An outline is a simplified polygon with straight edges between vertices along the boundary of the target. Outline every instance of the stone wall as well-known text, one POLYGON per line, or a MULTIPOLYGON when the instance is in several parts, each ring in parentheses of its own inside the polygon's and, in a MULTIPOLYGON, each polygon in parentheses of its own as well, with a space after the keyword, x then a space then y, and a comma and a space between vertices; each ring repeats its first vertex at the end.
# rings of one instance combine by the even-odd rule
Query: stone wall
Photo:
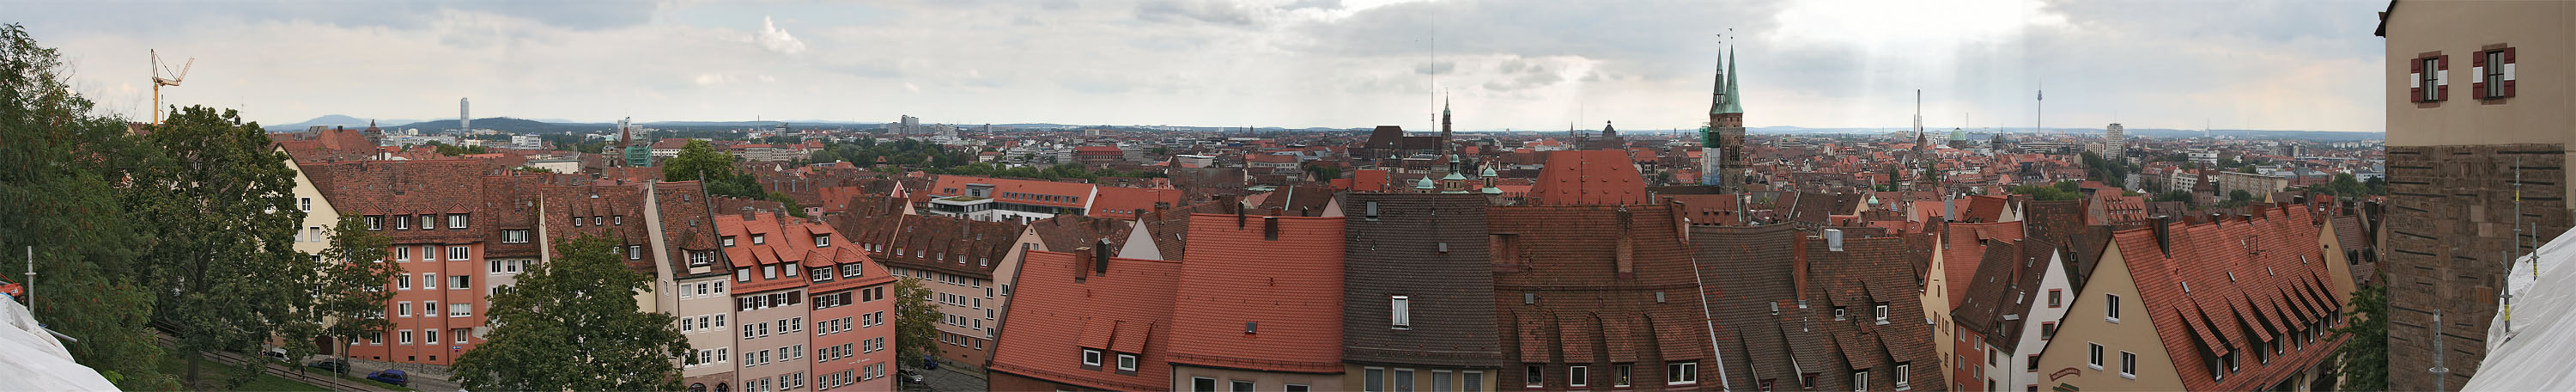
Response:
POLYGON ((2566 170, 2567 148, 2556 144, 2388 147, 2389 216, 2382 232, 2391 304, 2388 331, 2391 390, 2434 390, 2436 382, 2427 370, 2433 366, 2433 311, 2442 311, 2441 335, 2445 365, 2450 371, 2445 387, 2454 391, 2477 373, 2477 363, 2484 358, 2488 326, 2496 311, 2507 251, 2521 254, 2571 227, 2566 170), (2521 223, 2537 227, 2525 231, 2519 244, 2513 240, 2517 190, 2520 194, 2521 223))

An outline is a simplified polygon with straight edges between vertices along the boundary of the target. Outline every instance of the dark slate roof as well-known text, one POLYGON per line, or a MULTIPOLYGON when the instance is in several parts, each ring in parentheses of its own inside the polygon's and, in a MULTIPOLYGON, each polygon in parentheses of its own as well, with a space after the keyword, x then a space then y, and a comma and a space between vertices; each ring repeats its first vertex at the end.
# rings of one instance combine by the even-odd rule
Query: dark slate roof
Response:
MULTIPOLYGON (((1507 361, 1606 364, 1623 359, 1636 359, 1642 380, 1663 380, 1658 363, 1670 360, 1704 360, 1711 357, 1705 312, 1693 290, 1698 286, 1690 249, 1683 246, 1673 214, 1661 205, 1623 206, 1541 206, 1489 207, 1486 227, 1502 243, 1492 245, 1497 326, 1507 361), (1636 321, 1620 327, 1604 327, 1619 321, 1636 321), (1625 350, 1592 350, 1596 347, 1621 347, 1625 350), (1525 303, 1524 295, 1534 296, 1536 303, 1525 303)), ((1512 380, 1522 376, 1520 367, 1505 367, 1501 379, 1512 380)), ((1696 378, 1715 381, 1716 368, 1703 366, 1696 378)), ((1563 377, 1547 377, 1556 387, 1563 388, 1563 377)))
MULTIPOLYGON (((1917 292, 1919 284, 1907 260, 1919 251, 1903 237, 1846 238, 1841 251, 1832 250, 1826 239, 1809 238, 1785 224, 1749 227, 1694 226, 1691 230, 1710 315, 1716 327, 1716 346, 1726 348, 1717 362, 1724 368, 1726 379, 1704 378, 1733 388, 1756 389, 1766 379, 1782 390, 1799 389, 1799 370, 1819 375, 1813 390, 1852 390, 1849 374, 1855 369, 1868 369, 1874 374, 1892 374, 1897 364, 1911 364, 1914 389, 1946 386, 1917 292), (1879 304, 1890 306, 1888 323, 1880 324, 1872 316, 1872 307, 1879 304), (1848 311, 1846 320, 1833 320, 1832 309, 1839 306, 1848 311)), ((1870 390, 1893 390, 1892 377, 1872 377, 1870 390)))
POLYGON ((1343 196, 1342 207, 1345 218, 1344 329, 1343 358, 1353 362, 1393 365, 1492 367, 1504 361, 1496 327, 1496 310, 1488 301, 1496 296, 1487 228, 1486 200, 1482 195, 1353 193, 1343 196), (1412 328, 1402 330, 1390 329, 1389 295, 1407 295, 1412 328), (1368 215, 1370 205, 1377 207, 1378 215, 1368 215))
POLYGON ((2039 287, 2056 247, 2043 241, 2017 240, 2016 241, 1988 243, 1984 259, 1972 281, 1963 283, 1968 286, 1967 295, 1952 317, 1961 327, 1979 333, 1989 345, 2010 349, 2017 346, 2031 302, 2040 300, 2039 287))

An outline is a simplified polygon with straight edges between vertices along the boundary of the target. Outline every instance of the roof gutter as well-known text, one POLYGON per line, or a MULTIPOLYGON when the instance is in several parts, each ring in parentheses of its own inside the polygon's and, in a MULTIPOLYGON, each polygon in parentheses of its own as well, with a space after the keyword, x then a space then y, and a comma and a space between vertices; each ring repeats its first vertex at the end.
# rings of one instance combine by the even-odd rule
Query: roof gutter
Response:
MULTIPOLYGON (((1731 381, 1726 372, 1723 350, 1717 343, 1717 334, 1715 330, 1705 283, 1698 264, 1698 258, 1693 257, 1693 272, 1695 286, 1701 300, 1704 326, 1708 331, 1708 338, 1709 346, 1712 350, 1712 360, 1720 374, 1720 379, 1721 390, 1731 391, 1731 381)), ((1686 230, 1681 235, 1686 238, 1692 233, 1686 230)))

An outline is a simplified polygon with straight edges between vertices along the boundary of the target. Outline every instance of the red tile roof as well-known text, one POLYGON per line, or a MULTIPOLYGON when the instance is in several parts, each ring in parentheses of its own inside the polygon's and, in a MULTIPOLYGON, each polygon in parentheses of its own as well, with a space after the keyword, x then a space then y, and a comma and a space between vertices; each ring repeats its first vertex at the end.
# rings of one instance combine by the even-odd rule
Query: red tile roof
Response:
POLYGON ((1341 371, 1342 319, 1322 316, 1342 313, 1343 218, 1254 216, 1199 214, 1193 216, 1189 235, 1201 245, 1188 248, 1177 297, 1191 299, 1175 305, 1171 359, 1176 363, 1225 368, 1314 373, 1341 371))
POLYGON ((1955 309, 1966 296, 1971 282, 1985 259, 1989 242, 2009 242, 2023 239, 2025 223, 2017 221, 2004 223, 1954 223, 1945 225, 1942 236, 1944 271, 1950 305, 1955 309))
POLYGON ((1008 318, 1013 326, 998 338, 989 370, 1103 390, 1167 390, 1171 388, 1169 349, 1171 345, 1176 288, 1183 273, 1181 262, 1112 258, 1105 273, 1091 273, 1091 255, 1036 250, 1024 256, 1008 318), (1135 374, 1123 374, 1114 368, 1116 353, 1136 354, 1139 358, 1135 374), (1080 359, 1081 348, 1105 349, 1101 366, 1086 369, 1080 359))
POLYGON ((994 186, 992 198, 1002 202, 1070 208, 1087 208, 1095 197, 1095 186, 1091 184, 969 176, 941 175, 933 185, 924 192, 936 197, 963 196, 968 184, 989 184, 994 186))
POLYGON ((1087 215, 1098 217, 1125 219, 1134 219, 1138 213, 1151 211, 1158 206, 1166 208, 1182 205, 1183 192, 1177 189, 1163 188, 1143 188, 1109 187, 1098 187, 1098 193, 1087 215))
POLYGON ((1614 205, 1651 203, 1641 175, 1623 151, 1607 150, 1568 150, 1547 152, 1546 162, 1528 196, 1532 205, 1614 205))
POLYGON ((2284 379, 2323 360, 2344 337, 2329 333, 2314 345, 2265 361, 2239 357, 2240 370, 2216 381, 2201 356, 2188 354, 2205 349, 2215 352, 2237 352, 2262 349, 2254 344, 2279 338, 2273 331, 2289 331, 2335 317, 2341 305, 2332 303, 2330 270, 2317 243, 2319 232, 2305 208, 2256 207, 2251 210, 2256 214, 2197 224, 2168 226, 2166 238, 2160 241, 2155 227, 2116 232, 2114 242, 2142 298, 2140 304, 2170 356, 2188 390, 2253 390, 2284 379))

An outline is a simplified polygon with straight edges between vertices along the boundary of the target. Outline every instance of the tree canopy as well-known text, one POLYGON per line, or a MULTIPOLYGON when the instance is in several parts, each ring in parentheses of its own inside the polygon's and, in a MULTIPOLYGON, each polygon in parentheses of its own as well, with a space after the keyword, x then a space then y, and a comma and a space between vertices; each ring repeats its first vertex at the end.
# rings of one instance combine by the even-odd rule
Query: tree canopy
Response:
POLYGON ((740 171, 735 164, 737 158, 731 154, 717 151, 708 142, 701 140, 690 140, 675 157, 662 161, 664 179, 670 181, 704 180, 707 191, 710 195, 750 199, 765 199, 768 195, 758 184, 756 178, 740 171))
POLYGON ((925 286, 922 279, 906 277, 898 279, 894 286, 896 340, 895 344, 899 361, 907 361, 934 356, 939 351, 937 323, 942 316, 937 304, 932 301, 933 292, 925 286))
POLYGON ((650 278, 625 266, 615 239, 589 235, 553 241, 561 256, 533 268, 519 277, 517 283, 490 296, 490 324, 494 326, 483 344, 457 358, 455 380, 468 390, 569 390, 582 391, 679 390, 679 373, 674 361, 690 353, 690 347, 674 326, 677 318, 669 314, 641 311, 634 295, 648 286, 650 278))
MULTIPOLYGON (((291 249, 304 214, 294 199, 295 176, 289 156, 276 148, 256 122, 243 122, 238 112, 191 105, 177 110, 164 124, 149 126, 143 143, 160 154, 128 155, 119 159, 141 166, 132 172, 133 185, 119 188, 128 210, 154 220, 140 227, 150 239, 133 245, 146 250, 139 273, 158 299, 154 318, 173 331, 187 366, 183 377, 195 385, 204 352, 257 352, 263 343, 313 319, 298 312, 310 307, 309 287, 299 286, 317 271, 313 258, 291 249)), ((233 368, 225 384, 237 386, 257 378, 256 367, 233 368)))

